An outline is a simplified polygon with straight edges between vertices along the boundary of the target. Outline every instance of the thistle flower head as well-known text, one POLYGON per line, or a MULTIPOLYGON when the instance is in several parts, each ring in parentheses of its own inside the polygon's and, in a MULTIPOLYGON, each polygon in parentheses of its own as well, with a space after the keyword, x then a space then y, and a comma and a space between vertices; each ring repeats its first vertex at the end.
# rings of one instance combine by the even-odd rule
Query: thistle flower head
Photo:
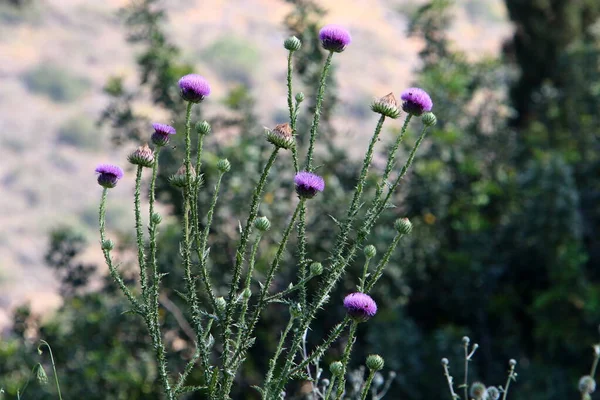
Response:
POLYGON ((403 102, 402 107, 404 111, 415 116, 421 116, 425 112, 432 111, 433 103, 428 93, 422 89, 418 88, 410 88, 402 92, 401 98, 403 102))
POLYGON ((119 180, 123 177, 123 170, 119 167, 115 165, 109 164, 101 164, 96 167, 95 172, 98 173, 98 184, 106 188, 114 188, 119 180))
POLYGON ((170 136, 176 133, 176 129, 169 125, 158 123, 153 123, 154 132, 151 137, 152 142, 157 146, 164 146, 169 143, 170 136))
POLYGON ((371 109, 375 112, 387 117, 394 119, 398 118, 400 113, 397 101, 393 93, 389 93, 389 94, 378 99, 374 101, 371 105, 371 109))
POLYGON ((231 165, 228 159, 221 159, 217 162, 216 166, 218 170, 222 173, 226 173, 230 171, 231 167, 231 165))
POLYGON ((344 28, 339 25, 335 24, 330 24, 325 26, 320 30, 319 34, 319 38, 321 42, 323 48, 329 51, 340 53, 351 43, 351 36, 349 32, 344 28))
POLYGON ((323 265, 319 262, 314 262, 310 264, 309 270, 311 275, 313 276, 317 276, 322 274, 323 272, 323 265))
POLYGON ((271 226, 271 224, 268 218, 264 216, 257 218, 254 222, 254 224, 255 228, 262 232, 265 232, 269 230, 271 226))
POLYGON ((294 138, 292 134, 293 133, 291 127, 288 123, 277 124, 273 130, 267 130, 266 133, 267 141, 271 143, 275 146, 279 148, 285 149, 289 149, 293 148, 294 144, 294 138))
POLYGON ((355 321, 359 322, 363 322, 367 320, 375 315, 377 311, 377 306, 374 300, 368 295, 364 293, 357 292, 347 295, 344 299, 344 306, 349 314, 355 321))
POLYGON ((154 154, 152 150, 147 144, 139 147, 128 156, 128 160, 131 164, 138 165, 144 167, 152 167, 154 160, 154 154))
POLYGON ((209 134, 211 130, 211 125, 206 121, 201 121, 203 122, 198 122, 195 127, 197 133, 203 136, 209 134))
MULTIPOLYGON (((412 224, 408 218, 401 218, 396 220, 394 225, 399 234, 410 234, 412 230, 412 224)), ((463 340, 464 342, 464 337, 463 340)))
POLYGON ((344 373, 344 367, 341 361, 336 361, 330 364, 330 371, 334 376, 339 377, 343 375, 344 373))
POLYGON ((180 79, 178 83, 180 90, 181 97, 185 100, 189 102, 195 103, 199 103, 205 99, 205 97, 209 96, 211 92, 210 86, 204 77, 196 74, 189 74, 184 76, 180 79))
POLYGON ((294 180, 297 194, 301 198, 309 199, 315 196, 319 192, 323 192, 325 185, 323 178, 315 174, 306 171, 302 171, 297 173, 294 180))
POLYGON ((476 400, 487 400, 487 391, 486 387, 483 383, 479 382, 476 382, 471 385, 470 392, 470 397, 471 397, 476 400))
POLYGON ((422 115, 422 119, 423 123, 427 126, 433 126, 437 124, 437 118, 434 113, 430 112, 427 112, 422 115))
POLYGON ((376 250, 375 246, 371 245, 366 245, 368 246, 365 246, 363 251, 364 251, 365 256, 369 259, 374 257, 376 254, 376 250))

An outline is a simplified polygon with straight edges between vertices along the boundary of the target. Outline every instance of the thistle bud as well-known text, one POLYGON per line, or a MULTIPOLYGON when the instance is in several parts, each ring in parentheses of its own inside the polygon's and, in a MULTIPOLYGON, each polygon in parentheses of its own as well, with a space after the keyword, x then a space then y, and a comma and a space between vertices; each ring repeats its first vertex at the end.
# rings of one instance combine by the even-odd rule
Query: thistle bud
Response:
POLYGON ((36 372, 36 378, 39 384, 44 385, 48 383, 48 377, 42 365, 43 364, 38 364, 36 372))
POLYGON ((596 388, 596 382, 591 376, 587 375, 580 378, 578 386, 579 390, 582 394, 590 394, 594 392, 596 388))
POLYGON ((442 365, 447 366, 449 364, 449 360, 446 358, 442 358, 441 361, 442 365))
POLYGON ((376 250, 375 246, 371 245, 366 245, 368 246, 365 246, 364 250, 363 250, 366 257, 369 259, 373 258, 376 254, 376 250))
POLYGON ((203 136, 209 134, 211 131, 211 125, 206 121, 201 121, 203 122, 198 122, 195 126, 196 131, 198 134, 203 136))
POLYGON ((269 230, 271 225, 270 220, 269 222, 268 218, 263 216, 264 217, 257 218, 254 222, 254 224, 255 228, 262 232, 265 232, 269 230))
POLYGON ((487 390, 484 384, 480 382, 476 382, 472 384, 470 391, 470 395, 473 399, 478 400, 483 400, 485 397, 487 393, 486 392, 487 390))
POLYGON ((298 318, 302 316, 302 309, 300 305, 296 303, 291 306, 290 307, 290 313, 293 318, 298 318))
POLYGON ((427 112, 422 115, 422 119, 423 123, 427 126, 432 126, 436 125, 437 121, 437 119, 434 113, 430 112, 427 112))
POLYGON ((462 339, 462 341, 463 345, 468 346, 470 342, 470 338, 468 336, 464 336, 462 339))
POLYGON ((340 377, 344 374, 344 367, 341 361, 336 361, 330 364, 330 372, 331 372, 333 376, 340 377))
POLYGON ((319 262, 314 262, 309 266, 310 274, 313 276, 317 276, 322 274, 323 272, 323 267, 321 263, 319 262))
POLYGON ((488 387, 486 391, 487 395, 487 400, 498 400, 500 397, 500 392, 498 388, 493 386, 492 387, 488 387))
POLYGON ((145 145, 139 147, 133 152, 128 156, 128 160, 131 164, 138 165, 144 167, 152 167, 154 160, 154 155, 152 150, 147 144, 143 144, 145 145))
POLYGON ((396 230, 401 234, 410 234, 412 230, 412 224, 408 218, 401 218, 396 220, 394 225, 396 230))
MULTIPOLYGON (((182 165, 177 171, 174 175, 172 175, 169 179, 170 184, 174 186, 174 187, 183 188, 187 187, 186 166, 182 165)), ((194 184, 196 172, 193 166, 190 166, 190 171, 192 184, 194 184)))
POLYGON ((111 251, 114 247, 114 244, 112 240, 108 239, 102 242, 102 249, 107 251, 111 251))
POLYGON ((285 149, 289 149, 293 148, 294 144, 294 139, 292 133, 292 129, 288 123, 276 125, 273 130, 267 130, 266 133, 267 141, 271 143, 275 146, 279 148, 285 149))
POLYGON ((515 361, 517 360, 511 359, 509 361, 509 366, 513 367, 516 366, 517 362, 515 361))
POLYGON ((247 300, 250 299, 250 298, 252 294, 251 290, 248 288, 246 288, 242 293, 242 297, 247 300))
POLYGON ((301 42, 297 37, 293 36, 291 36, 284 41, 284 48, 292 52, 297 51, 301 48, 301 42))
POLYGON ((300 103, 304 101, 305 97, 304 93, 303 92, 299 92, 295 95, 295 99, 297 103, 300 103))
POLYGON ((162 222, 162 218, 160 214, 156 213, 153 213, 151 217, 151 222, 156 225, 160 224, 162 222))
POLYGON ((230 171, 231 167, 231 166, 230 162, 226 159, 222 159, 218 161, 216 166, 218 170, 222 173, 226 173, 230 171))
POLYGON ((224 313, 226 309, 227 304, 226 300, 222 297, 217 297, 215 300, 217 311, 220 313, 224 313))
POLYGON ((393 93, 389 93, 389 94, 378 99, 374 101, 371 105, 371 109, 375 112, 384 116, 394 119, 398 118, 400 112, 397 101, 393 93))
POLYGON ((369 370, 374 371, 379 371, 383 369, 384 365, 384 360, 381 356, 374 354, 367 356, 366 363, 366 365, 369 370))

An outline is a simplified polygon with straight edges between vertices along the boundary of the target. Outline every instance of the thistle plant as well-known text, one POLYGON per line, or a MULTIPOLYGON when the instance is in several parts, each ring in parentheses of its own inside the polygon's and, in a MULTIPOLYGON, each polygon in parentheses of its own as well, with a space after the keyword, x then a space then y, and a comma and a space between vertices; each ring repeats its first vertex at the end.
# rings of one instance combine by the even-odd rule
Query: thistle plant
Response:
POLYGON ((512 381, 516 381, 517 374, 515 370, 517 363, 515 359, 510 359, 508 363, 508 370, 507 379, 504 385, 487 387, 484 383, 476 381, 471 384, 469 382, 469 364, 472 360, 475 353, 479 347, 477 343, 470 345, 470 339, 467 335, 462 338, 462 343, 464 351, 464 368, 463 383, 458 387, 459 393, 462 388, 463 398, 454 390, 454 379, 450 372, 450 361, 446 358, 442 358, 441 362, 444 372, 452 400, 462 399, 465 400, 498 400, 501 398, 504 400, 508 399, 509 388, 512 381))
POLYGON ((266 131, 265 140, 273 145, 270 155, 263 163, 261 174, 248 201, 247 218, 239 226, 237 245, 231 264, 229 287, 224 290, 211 279, 209 234, 217 207, 224 174, 244 174, 224 158, 216 162, 218 177, 213 187, 203 186, 204 137, 212 131, 207 121, 192 121, 193 109, 209 99, 211 92, 210 84, 201 75, 189 74, 178 81, 180 96, 186 104, 184 131, 177 133, 173 127, 160 123, 153 124, 149 139, 153 146, 143 145, 128 157, 136 169, 134 203, 139 286, 132 287, 127 284, 113 254, 114 244, 106 235, 106 202, 109 191, 125 176, 118 166, 103 164, 96 169, 99 184, 103 187, 99 211, 101 248, 111 276, 130 303, 132 312, 144 321, 153 346, 164 397, 171 400, 193 391, 200 391, 209 400, 227 400, 249 350, 256 340, 255 330, 262 316, 271 303, 284 303, 289 309, 288 322, 279 335, 276 350, 270 357, 262 385, 255 388, 264 399, 283 399, 291 381, 308 380, 312 386, 312 398, 334 399, 355 398, 383 398, 393 378, 386 383, 380 371, 384 366, 383 358, 375 354, 366 359, 367 379, 357 379, 355 371, 349 370, 354 342, 360 330, 368 328, 368 319, 376 318, 377 306, 370 293, 381 277, 400 240, 413 229, 408 218, 398 219, 394 225, 396 234, 380 258, 368 240, 381 215, 389 210, 391 198, 403 181, 428 130, 437 120, 431 112, 433 104, 428 94, 419 88, 408 89, 401 94, 402 106, 391 93, 372 103, 371 108, 379 117, 365 153, 354 191, 345 211, 331 222, 339 229, 328 259, 315 260, 309 255, 307 224, 317 196, 327 190, 326 171, 319 170, 316 150, 319 134, 319 120, 326 88, 325 83, 335 56, 346 50, 352 41, 349 31, 337 25, 327 25, 321 31, 319 37, 328 56, 323 66, 315 103, 316 107, 309 132, 296 132, 296 124, 304 94, 293 92, 292 58, 302 44, 296 37, 285 39, 284 46, 288 51, 287 96, 289 119, 266 131), (181 287, 169 288, 177 291, 185 301, 185 314, 194 333, 194 353, 182 371, 172 371, 167 362, 168 346, 165 342, 159 300, 164 272, 158 269, 157 254, 161 249, 157 239, 162 218, 155 210, 155 192, 161 152, 167 151, 170 138, 175 134, 184 136, 185 154, 179 169, 170 179, 170 183, 181 191, 182 209, 180 255, 173 258, 173 268, 180 268, 184 277, 181 287), (259 212, 265 188, 274 171, 285 168, 294 169, 295 200, 290 201, 290 212, 286 226, 275 226, 259 212), (347 314, 317 346, 308 350, 307 335, 317 315, 324 307, 346 307, 347 314), (388 153, 384 171, 371 170, 371 163, 386 120, 399 118, 402 109, 406 113, 401 131, 388 153), (357 292, 348 294, 344 299, 332 298, 333 291, 351 263, 357 258, 361 249, 366 259, 361 276, 356 277, 357 292), (254 273, 262 241, 269 240, 275 230, 282 231, 276 250, 263 274, 259 277, 254 273), (324 354, 344 335, 348 335, 342 358, 330 365, 331 378, 324 378, 319 363, 324 354), (421 129, 413 147, 400 168, 398 150, 404 137, 409 134, 409 122, 421 118, 421 129), (284 291, 272 292, 272 284, 283 269, 297 271, 295 279, 284 291), (149 213, 145 218, 141 211, 142 180, 145 168, 151 170, 148 193, 149 213), (200 216, 199 190, 213 190, 210 204, 203 205, 208 211, 200 216), (379 176, 373 198, 364 197, 368 174, 379 176), (285 165, 278 156, 288 151, 292 154, 292 165, 285 165), (307 134, 307 149, 299 148, 295 137, 307 134), (202 380, 190 384, 187 379, 196 368, 202 380), (285 254, 297 255, 294 265, 283 264, 285 254), (197 136, 193 147, 192 134, 197 136))

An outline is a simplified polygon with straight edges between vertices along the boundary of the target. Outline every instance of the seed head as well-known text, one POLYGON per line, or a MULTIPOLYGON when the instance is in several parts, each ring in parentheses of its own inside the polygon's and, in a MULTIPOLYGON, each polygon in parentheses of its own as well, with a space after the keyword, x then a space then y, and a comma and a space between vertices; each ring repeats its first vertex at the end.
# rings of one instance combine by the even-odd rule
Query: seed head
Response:
POLYGON ((498 400, 500 397, 500 392, 498 388, 493 386, 492 387, 488 387, 486 391, 488 400, 498 400))
POLYGON ((484 384, 480 382, 476 382, 474 383, 473 383, 470 389, 470 395, 473 399, 478 400, 486 400, 487 398, 487 390, 484 384))
POLYGON ((591 376, 587 375, 580 378, 578 388, 579 386, 579 391, 583 394, 590 394, 594 392, 596 388, 596 382, 591 376))
POLYGON ((128 156, 128 161, 132 164, 148 168, 154 164, 154 154, 152 150, 147 144, 143 144, 145 145, 139 147, 128 156))
POLYGON ((378 99, 374 101, 371 105, 371 109, 375 112, 387 117, 394 119, 398 118, 400 112, 397 101, 393 93, 389 93, 389 94, 378 99))

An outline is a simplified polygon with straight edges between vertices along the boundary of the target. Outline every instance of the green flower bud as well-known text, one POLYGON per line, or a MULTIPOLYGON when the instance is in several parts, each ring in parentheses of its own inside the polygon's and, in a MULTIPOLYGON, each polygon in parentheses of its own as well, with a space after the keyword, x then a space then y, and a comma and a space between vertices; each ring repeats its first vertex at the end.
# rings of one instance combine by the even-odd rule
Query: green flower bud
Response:
POLYGON ((379 99, 374 101, 371 105, 371 109, 375 112, 387 117, 394 119, 398 118, 400 112, 397 101, 393 93, 389 93, 389 94, 379 99))
POLYGON ((250 299, 250 298, 252 294, 251 290, 248 288, 246 288, 242 293, 242 297, 247 300, 250 299))
POLYGON ((271 224, 267 217, 262 216, 264 217, 257 218, 254 222, 254 224, 255 228, 262 232, 265 232, 269 230, 271 226, 271 224))
POLYGON ((368 246, 365 246, 364 250, 363 250, 366 257, 369 259, 373 258, 376 254, 376 250, 375 246, 371 245, 366 245, 368 246))
POLYGON ((295 99, 297 103, 300 103, 304 101, 305 97, 304 93, 303 92, 299 92, 295 95, 295 99))
POLYGON ((310 272, 311 275, 316 276, 321 275, 323 272, 323 267, 321 263, 317 262, 313 262, 310 266, 309 268, 310 272))
POLYGON ((297 37, 293 36, 291 36, 284 41, 284 47, 291 52, 299 50, 301 47, 301 42, 297 37))
POLYGON ((230 171, 231 167, 231 166, 230 162, 226 159, 222 159, 218 161, 216 166, 218 170, 222 173, 226 173, 230 171))
MULTIPOLYGON (((183 164, 177 171, 176 173, 169 178, 169 181, 172 186, 180 188, 185 188, 187 185, 186 168, 183 164)), ((191 184, 194 185, 196 181, 196 172, 193 166, 190 166, 191 184)), ((198 183, 201 185, 203 181, 201 176, 198 183)))
POLYGON ((412 229, 412 224, 408 218, 401 218, 396 220, 394 225, 396 230, 401 234, 407 234, 411 233, 412 229))
POLYGON ((139 147, 133 152, 128 156, 128 160, 131 164, 138 165, 144 167, 152 167, 154 160, 154 154, 147 144, 139 147))
POLYGON ((114 244, 112 240, 108 239, 102 242, 102 249, 105 250, 110 251, 114 248, 114 244))
POLYGON ((462 339, 462 341, 463 345, 468 346, 470 342, 470 338, 468 336, 464 336, 462 339))
POLYGON ((198 122, 195 127, 198 134, 199 134, 203 136, 209 134, 211 131, 211 125, 206 121, 201 121, 203 122, 198 122))
POLYGON ((300 305, 296 303, 291 306, 290 307, 290 313, 293 318, 298 318, 302 316, 302 309, 300 305))
POLYGON ((341 361, 336 361, 330 364, 330 371, 334 376, 339 377, 343 376, 344 372, 344 367, 341 361))
POLYGON ((509 366, 512 367, 516 366, 517 362, 515 361, 517 360, 511 359, 509 361, 509 366))
POLYGON ((226 300, 222 297, 217 297, 215 300, 216 306, 218 311, 221 313, 225 312, 227 304, 226 300))
POLYGON ((276 147, 289 150, 294 147, 295 142, 292 133, 292 129, 288 123, 276 125, 273 130, 267 130, 266 133, 267 141, 271 143, 276 147))
POLYGON ((157 225, 161 223, 162 222, 162 218, 160 214, 156 213, 153 213, 151 217, 151 222, 157 225))
POLYGON ((449 364, 449 360, 446 358, 442 358, 441 361, 442 365, 447 366, 449 364))
POLYGON ((36 372, 36 378, 39 384, 44 385, 48 383, 48 377, 42 365, 40 364, 38 364, 36 372))
POLYGON ((472 384, 470 391, 470 395, 473 399, 478 400, 483 400, 485 397, 487 393, 485 392, 487 391, 486 387, 483 383, 479 382, 476 382, 472 384))
POLYGON ((374 354, 368 356, 366 361, 366 365, 369 370, 375 371, 379 371, 383 369, 384 365, 384 360, 381 356, 374 354))
POLYGON ((437 121, 436 115, 431 112, 427 112, 422 115, 422 119, 423 123, 427 126, 432 126, 436 125, 437 121))
POLYGON ((591 376, 587 375, 580 378, 578 388, 579 386, 579 391, 583 394, 590 394, 594 392, 596 388, 596 382, 591 376))

